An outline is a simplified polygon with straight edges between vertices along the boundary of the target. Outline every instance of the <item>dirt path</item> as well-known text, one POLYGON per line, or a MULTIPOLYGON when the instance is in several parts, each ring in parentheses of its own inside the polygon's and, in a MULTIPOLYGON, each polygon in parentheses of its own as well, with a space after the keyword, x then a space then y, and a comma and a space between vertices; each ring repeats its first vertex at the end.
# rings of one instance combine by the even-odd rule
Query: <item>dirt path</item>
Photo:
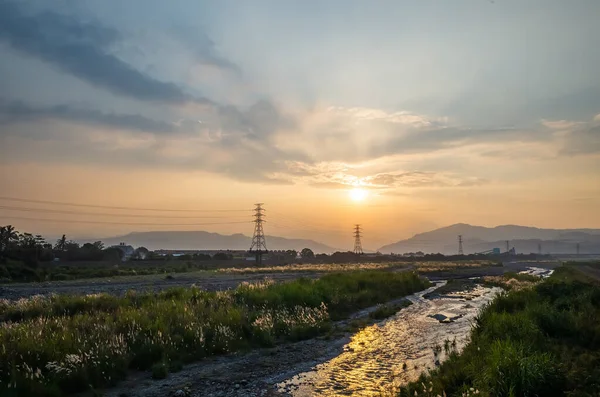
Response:
POLYGON ((301 277, 316 278, 322 274, 304 272, 237 274, 219 274, 210 272, 177 273, 168 279, 163 275, 155 275, 94 279, 88 279, 68 281, 57 281, 36 283, 5 284, 0 286, 0 299, 17 299, 37 295, 45 295, 53 293, 60 294, 88 294, 99 293, 122 294, 129 290, 146 291, 158 291, 174 287, 188 287, 194 284, 208 291, 223 290, 237 287, 242 281, 255 282, 268 278, 280 282, 296 279, 301 277))

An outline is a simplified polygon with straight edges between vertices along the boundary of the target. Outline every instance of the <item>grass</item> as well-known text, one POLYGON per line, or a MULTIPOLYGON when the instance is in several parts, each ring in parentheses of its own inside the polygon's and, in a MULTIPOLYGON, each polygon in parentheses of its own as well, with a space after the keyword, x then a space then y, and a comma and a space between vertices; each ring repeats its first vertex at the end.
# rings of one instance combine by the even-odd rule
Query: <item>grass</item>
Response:
POLYGON ((507 290, 528 288, 542 280, 541 277, 523 273, 507 272, 500 276, 489 276, 483 277, 483 285, 491 287, 495 287, 494 286, 503 288, 507 290))
POLYGON ((393 304, 384 304, 380 305, 373 311, 369 313, 369 318, 377 320, 384 319, 393 315, 399 311, 403 308, 410 306, 413 303, 408 300, 403 300, 399 303, 393 304))
POLYGON ((424 295, 424 297, 428 299, 441 296, 459 292, 467 292, 472 290, 478 286, 478 280, 474 279, 451 279, 446 282, 446 284, 437 288, 433 291, 424 295))
POLYGON ((180 368, 181 364, 216 355, 262 346, 270 346, 284 341, 305 339, 329 332, 332 322, 360 309, 407 295, 428 287, 430 283, 412 272, 395 273, 370 271, 327 274, 319 280, 302 279, 282 284, 267 282, 256 284, 246 283, 231 291, 208 292, 195 288, 178 288, 156 293, 139 294, 131 292, 121 297, 107 295, 38 297, 14 302, 0 301, 0 350, 0 395, 25 396, 57 396, 110 386, 124 378, 129 369, 151 370, 153 377, 158 378, 180 368))
POLYGON ((83 279, 102 278, 173 273, 183 273, 202 270, 216 269, 222 263, 196 260, 166 260, 144 261, 113 262, 107 261, 73 262, 41 263, 36 267, 28 267, 22 262, 9 259, 0 263, 0 283, 58 281, 63 281, 83 279))
POLYGON ((217 272, 221 273, 236 274, 242 274, 261 273, 266 272, 270 273, 281 272, 321 272, 325 273, 330 272, 353 271, 362 270, 379 270, 392 269, 411 266, 406 262, 397 262, 371 263, 339 263, 327 264, 317 263, 295 264, 291 264, 275 266, 270 266, 234 267, 218 269, 217 272))
POLYGON ((424 273, 434 272, 449 271, 460 269, 474 269, 493 266, 502 266, 502 264, 498 262, 490 260, 459 260, 455 261, 427 261, 414 263, 418 271, 424 273))
POLYGON ((437 369, 406 386, 399 392, 399 396, 433 396, 440 395, 455 396, 475 395, 488 396, 591 396, 600 394, 600 303, 600 287, 581 276, 574 268, 561 267, 550 278, 529 288, 511 291, 498 297, 480 313, 475 322, 470 342, 460 354, 452 352, 447 360, 437 369))

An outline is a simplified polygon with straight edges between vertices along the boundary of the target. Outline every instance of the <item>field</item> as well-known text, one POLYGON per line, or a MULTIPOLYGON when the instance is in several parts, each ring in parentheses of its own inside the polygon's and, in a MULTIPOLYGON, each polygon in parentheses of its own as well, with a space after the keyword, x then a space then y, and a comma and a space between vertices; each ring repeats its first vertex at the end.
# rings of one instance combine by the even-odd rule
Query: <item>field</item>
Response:
MULTIPOLYGON (((507 270, 522 270, 489 265, 487 261, 475 261, 421 262, 409 263, 401 262, 338 264, 300 264, 276 266, 248 267, 230 267, 208 270, 193 270, 177 273, 139 274, 144 272, 144 261, 124 264, 136 269, 137 275, 129 275, 121 274, 114 276, 68 280, 62 280, 0 284, 0 298, 16 299, 38 295, 57 294, 76 294, 105 293, 121 295, 132 289, 140 292, 159 291, 174 287, 187 287, 195 285, 205 290, 214 291, 235 288, 244 281, 258 282, 268 277, 277 281, 290 281, 300 277, 317 278, 328 273, 344 271, 369 270, 379 270, 393 272, 417 270, 431 279, 442 279, 491 275, 500 275, 507 270), (440 272, 440 268, 446 269, 440 272)), ((95 272, 93 263, 76 265, 80 267, 90 266, 89 272, 95 272)), ((105 265, 98 265, 98 269, 110 269, 105 265)))
POLYGON ((399 392, 399 396, 476 396, 589 396, 600 395, 600 288, 598 281, 585 275, 575 267, 569 266, 557 269, 549 279, 531 286, 532 278, 521 275, 509 275, 507 279, 530 283, 529 288, 514 289, 494 300, 476 319, 470 342, 460 354, 453 352, 447 361, 428 375, 424 375, 417 381, 406 386, 399 392))
POLYGON ((196 288, 178 288, 156 293, 129 293, 119 297, 107 295, 39 297, 10 302, 5 300, 0 305, 0 342, 3 353, 0 359, 0 394, 4 396, 54 396, 109 386, 124 378, 130 369, 151 370, 155 378, 165 377, 169 371, 178 371, 183 364, 211 356, 261 346, 271 346, 284 341, 306 339, 327 331, 333 320, 344 318, 356 310, 404 296, 428 287, 429 283, 412 272, 395 273, 371 271, 328 274, 317 280, 301 279, 284 283, 265 282, 257 284, 245 283, 230 291, 207 292, 196 288))

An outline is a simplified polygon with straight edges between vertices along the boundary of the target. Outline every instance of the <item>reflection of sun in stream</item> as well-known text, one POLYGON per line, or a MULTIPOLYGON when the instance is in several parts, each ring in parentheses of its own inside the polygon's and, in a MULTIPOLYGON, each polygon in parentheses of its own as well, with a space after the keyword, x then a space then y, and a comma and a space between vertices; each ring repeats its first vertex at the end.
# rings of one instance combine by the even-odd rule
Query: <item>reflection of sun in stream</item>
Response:
POLYGON ((280 391, 295 397, 352 395, 357 396, 379 396, 384 391, 388 392, 391 386, 402 384, 417 379, 422 372, 435 368, 435 359, 442 361, 445 355, 443 351, 435 355, 433 349, 436 345, 443 346, 445 340, 455 340, 459 350, 466 342, 471 326, 471 322, 481 307, 495 296, 497 290, 480 287, 470 293, 468 300, 463 296, 428 300, 422 297, 426 290, 409 297, 413 304, 388 319, 363 329, 354 335, 340 354, 326 362, 317 365, 312 371, 304 372, 279 384, 280 391), (450 324, 443 324, 429 316, 440 312, 464 315, 450 324))

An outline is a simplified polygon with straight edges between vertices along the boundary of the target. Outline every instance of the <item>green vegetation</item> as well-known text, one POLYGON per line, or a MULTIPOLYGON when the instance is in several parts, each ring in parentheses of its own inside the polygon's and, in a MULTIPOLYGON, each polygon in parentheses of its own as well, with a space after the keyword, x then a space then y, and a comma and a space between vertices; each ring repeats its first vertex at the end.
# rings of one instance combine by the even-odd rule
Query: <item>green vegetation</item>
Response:
POLYGON ((534 283, 539 281, 542 279, 538 276, 524 273, 506 272, 503 276, 505 280, 507 280, 514 279, 518 281, 530 282, 534 283))
POLYGON ((53 281, 130 276, 172 273, 181 273, 205 270, 218 267, 203 261, 172 259, 121 262, 89 262, 41 263, 34 267, 30 267, 19 261, 8 259, 0 263, 0 283, 53 281))
POLYGON ((490 287, 499 287, 503 288, 507 290, 529 288, 534 284, 542 280, 541 277, 528 274, 511 272, 503 273, 503 276, 487 276, 483 278, 483 285, 490 287))
POLYGON ((387 318, 393 315, 399 311, 403 308, 410 306, 413 303, 408 300, 403 300, 399 303, 393 304, 386 304, 380 305, 373 311, 369 313, 369 318, 378 320, 387 318))
POLYGON ((424 295, 424 297, 428 299, 440 296, 458 292, 465 292, 470 291, 475 288, 478 284, 479 280, 475 279, 450 279, 443 285, 437 288, 431 292, 424 295))
POLYGON ((429 282, 420 278, 416 273, 397 273, 365 271, 326 275, 318 280, 303 279, 281 284, 244 284, 232 291, 208 292, 193 288, 178 288, 154 294, 129 293, 122 297, 105 295, 40 297, 14 302, 0 301, 0 343, 2 351, 0 358, 0 395, 27 396, 54 396, 109 386, 124 378, 129 368, 150 370, 155 378, 165 377, 167 372, 180 369, 181 364, 209 356, 261 346, 270 346, 283 341, 309 338, 329 331, 332 320, 343 318, 353 311, 419 291, 429 286, 429 282))
POLYGON ((429 375, 424 375, 416 382, 409 384, 400 391, 399 396, 434 396, 438 395, 459 396, 469 395, 494 396, 591 396, 600 394, 600 288, 598 283, 584 276, 573 268, 564 267, 556 270, 550 278, 529 288, 511 291, 495 299, 477 318, 470 341, 461 354, 450 352, 449 359, 429 375))

